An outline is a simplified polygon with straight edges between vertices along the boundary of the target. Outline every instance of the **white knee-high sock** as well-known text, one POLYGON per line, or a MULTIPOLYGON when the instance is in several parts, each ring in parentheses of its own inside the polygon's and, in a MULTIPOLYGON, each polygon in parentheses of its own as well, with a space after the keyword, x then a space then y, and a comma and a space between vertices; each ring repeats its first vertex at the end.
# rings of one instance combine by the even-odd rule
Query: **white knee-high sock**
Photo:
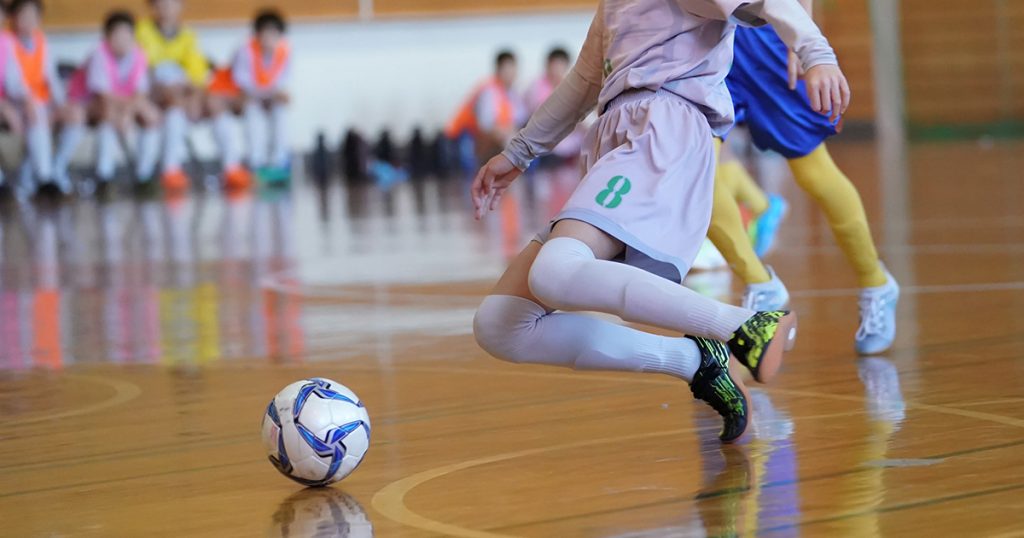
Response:
POLYGON ((249 165, 254 169, 267 165, 267 153, 268 145, 263 107, 259 103, 253 102, 249 102, 245 104, 244 115, 249 156, 249 165))
POLYGON ((160 134, 158 128, 154 127, 144 127, 139 133, 138 147, 137 151, 136 174, 139 179, 144 181, 153 177, 155 173, 160 151, 160 134))
POLYGON ((72 160, 85 134, 86 128, 84 124, 74 124, 64 125, 60 133, 56 155, 54 159, 54 176, 59 180, 66 180, 68 176, 68 171, 72 160))
POLYGON ((739 326, 755 314, 755 312, 716 301, 646 271, 620 263, 596 259, 590 248, 584 243, 573 238, 559 237, 548 241, 540 251, 530 271, 529 286, 534 295, 547 306, 555 309, 575 311, 586 310, 614 314, 629 322, 641 323, 696 336, 728 341, 739 326))
POLYGON ((474 334, 479 345, 486 351, 497 358, 511 362, 555 365, 580 370, 595 370, 661 373, 690 381, 700 365, 701 355, 696 343, 686 338, 673 338, 655 335, 610 322, 586 314, 560 313, 548 314, 544 307, 532 301, 515 296, 493 295, 485 298, 474 319, 474 334))
POLYGON ((167 172, 180 169, 185 159, 186 141, 188 125, 188 119, 182 107, 174 107, 167 110, 165 117, 164 132, 164 172, 167 172))
POLYGON ((116 171, 118 139, 114 126, 108 122, 104 122, 97 129, 97 151, 96 174, 99 180, 106 181, 112 179, 116 171))
POLYGON ((241 158, 239 153, 238 146, 233 135, 232 128, 232 119, 230 114, 226 113, 222 113, 214 117, 212 121, 213 132, 215 140, 219 148, 222 158, 222 166, 226 170, 236 167, 240 164, 241 158))
POLYGON ((275 104, 272 108, 270 113, 271 125, 271 158, 270 165, 277 167, 283 167, 287 164, 289 155, 289 145, 287 128, 288 110, 287 105, 281 104, 275 104))
POLYGON ((36 108, 35 113, 36 121, 29 125, 26 133, 27 157, 37 178, 44 181, 49 181, 53 179, 53 153, 51 125, 47 105, 42 103, 32 103, 28 105, 36 108))

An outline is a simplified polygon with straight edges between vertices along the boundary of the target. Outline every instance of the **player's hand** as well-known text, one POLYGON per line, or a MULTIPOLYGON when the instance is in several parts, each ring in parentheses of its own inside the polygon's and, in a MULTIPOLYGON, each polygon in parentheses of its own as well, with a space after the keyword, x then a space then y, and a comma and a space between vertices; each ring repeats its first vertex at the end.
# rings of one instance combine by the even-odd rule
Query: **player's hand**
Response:
POLYGON ((522 172, 508 159, 504 156, 499 154, 486 163, 478 172, 471 187, 471 193, 475 209, 475 219, 480 220, 487 212, 495 209, 505 191, 522 172))
POLYGON ((788 77, 788 85, 790 90, 796 90, 799 78, 804 74, 799 57, 795 52, 789 50, 788 57, 788 63, 787 67, 788 77))
POLYGON ((851 92, 845 76, 837 65, 819 64, 809 69, 805 76, 808 94, 812 109, 824 115, 829 115, 832 122, 837 121, 841 114, 845 113, 851 100, 851 92))

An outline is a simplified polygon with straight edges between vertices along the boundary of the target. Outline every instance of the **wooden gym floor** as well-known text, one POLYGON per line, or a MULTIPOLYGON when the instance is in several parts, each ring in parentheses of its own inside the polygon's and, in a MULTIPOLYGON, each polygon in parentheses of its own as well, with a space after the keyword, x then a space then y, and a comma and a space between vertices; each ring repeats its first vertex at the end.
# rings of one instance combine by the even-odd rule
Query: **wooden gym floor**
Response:
MULTIPOLYGON (((817 209, 769 161, 764 174, 787 195, 793 208, 771 262, 789 284, 802 321, 799 344, 774 385, 755 392, 756 425, 745 444, 722 448, 714 438, 719 422, 678 381, 656 376, 583 373, 505 364, 485 357, 469 335, 473 308, 505 263, 573 187, 572 170, 524 183, 499 214, 481 226, 470 222, 463 182, 408 183, 387 194, 366 186, 320 191, 300 184, 293 194, 267 193, 232 199, 207 194, 176 202, 122 200, 3 208, 0 289, 0 536, 299 536, 628 537, 764 535, 777 536, 1024 536, 1024 142, 913 145, 904 153, 870 143, 837 144, 832 152, 862 190, 882 255, 903 286, 898 343, 886 356, 858 360, 851 350, 857 317, 854 282, 817 209), (306 491, 278 475, 263 456, 257 427, 268 400, 284 385, 306 376, 326 376, 349 385, 366 401, 373 420, 373 444, 365 464, 348 480, 333 488, 306 491)), ((710 294, 736 294, 727 273, 697 274, 690 284, 710 294)))

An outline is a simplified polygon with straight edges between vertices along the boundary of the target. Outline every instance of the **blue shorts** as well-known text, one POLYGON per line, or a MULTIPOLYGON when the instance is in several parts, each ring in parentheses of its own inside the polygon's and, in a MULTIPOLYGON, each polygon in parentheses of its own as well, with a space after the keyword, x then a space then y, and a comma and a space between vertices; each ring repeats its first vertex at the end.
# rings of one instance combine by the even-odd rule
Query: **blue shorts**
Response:
POLYGON ((788 88, 788 48, 769 25, 757 28, 738 27, 735 36, 735 56, 733 65, 726 81, 735 106, 737 123, 745 123, 749 128, 753 142, 760 149, 774 151, 789 159, 803 157, 810 153, 829 137, 836 134, 836 123, 831 122, 828 116, 812 111, 807 95, 805 83, 800 80, 796 92, 788 88))

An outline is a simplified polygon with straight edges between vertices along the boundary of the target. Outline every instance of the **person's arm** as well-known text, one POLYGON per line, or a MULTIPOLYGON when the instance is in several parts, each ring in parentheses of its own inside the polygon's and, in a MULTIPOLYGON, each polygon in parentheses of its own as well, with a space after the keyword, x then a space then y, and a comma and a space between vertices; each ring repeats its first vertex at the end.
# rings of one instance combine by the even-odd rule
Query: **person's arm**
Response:
POLYGON ((18 66, 13 53, 8 49, 3 76, 3 81, 4 93, 8 99, 19 101, 26 99, 28 92, 22 73, 18 66))
POLYGON ((45 66, 47 82, 50 90, 51 98, 56 105, 62 106, 66 103, 67 97, 63 83, 60 79, 56 64, 52 54, 48 50, 45 60, 45 66))
POLYGON ((850 89, 845 77, 839 68, 836 56, 827 40, 798 0, 678 0, 683 8, 697 16, 721 20, 734 20, 745 24, 756 25, 770 23, 784 43, 796 53, 806 74, 807 89, 812 108, 821 114, 831 114, 832 121, 837 120, 840 114, 846 111, 850 100, 850 89))
POLYGON ((602 43, 603 35, 603 10, 599 8, 576 63, 564 79, 532 115, 528 123, 508 144, 502 155, 520 170, 525 170, 534 159, 553 150, 564 138, 568 136, 597 104, 603 81, 602 67, 604 54, 602 43))
POLYGON ((95 53, 90 56, 85 66, 86 74, 86 87, 89 93, 98 95, 105 99, 111 93, 110 81, 103 63, 101 54, 95 53))
POLYGON ((496 208, 504 192, 529 165, 534 158, 552 149, 571 132, 574 128, 598 102, 603 78, 603 2, 600 2, 583 47, 576 63, 566 78, 533 115, 525 128, 510 141, 505 150, 482 167, 474 179, 471 189, 476 218, 480 219, 489 211, 496 208))
POLYGON ((257 91, 252 65, 251 48, 244 46, 237 51, 232 60, 231 70, 233 79, 235 83, 245 95, 254 95, 257 91))
MULTIPOLYGON (((796 89, 799 78, 803 73, 803 69, 801 68, 799 58, 794 51, 790 50, 788 54, 787 69, 788 75, 789 87, 792 91, 796 89)), ((802 6, 813 20, 813 0, 799 0, 802 6)))

